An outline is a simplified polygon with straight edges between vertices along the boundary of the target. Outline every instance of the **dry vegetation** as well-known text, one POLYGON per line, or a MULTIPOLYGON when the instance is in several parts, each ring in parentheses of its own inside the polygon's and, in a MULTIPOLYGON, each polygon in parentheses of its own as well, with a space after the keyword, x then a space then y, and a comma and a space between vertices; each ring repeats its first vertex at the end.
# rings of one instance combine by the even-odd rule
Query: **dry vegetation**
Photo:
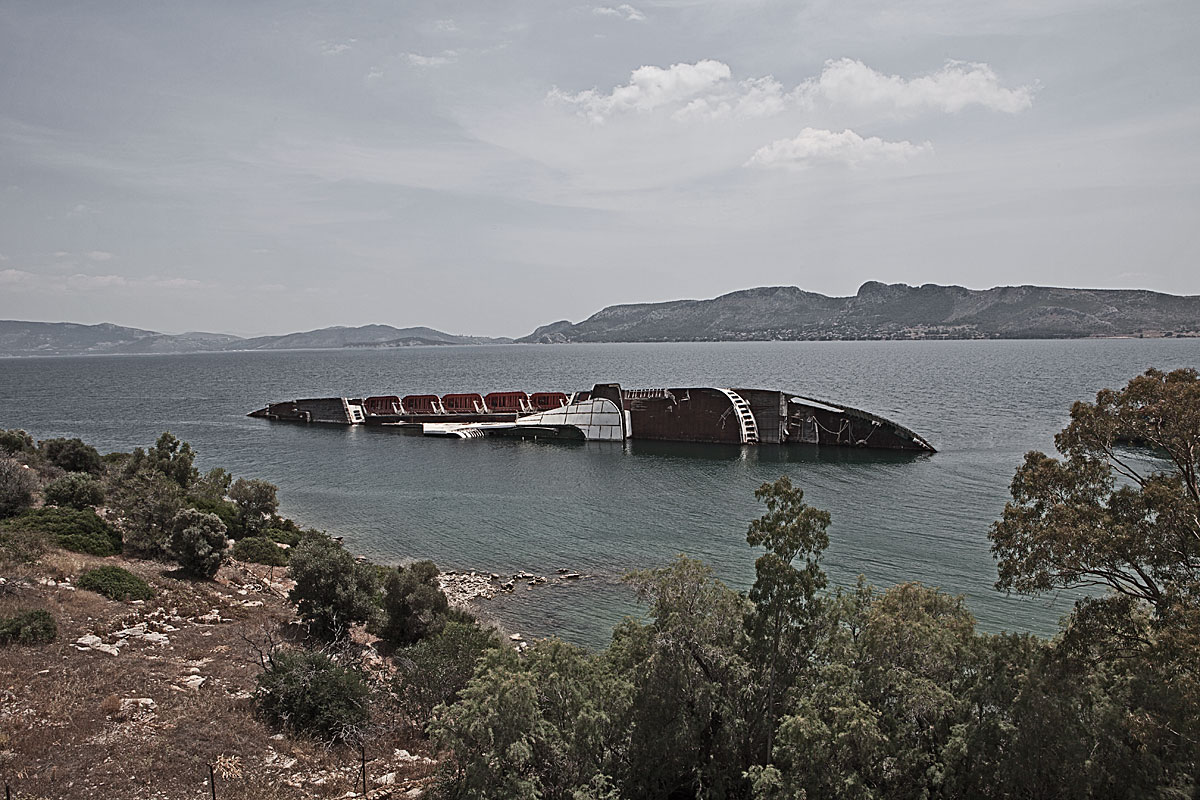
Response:
MULTIPOLYGON (((214 581, 181 580, 163 563, 119 558, 99 558, 51 550, 35 564, 5 564, 1 572, 0 617, 31 608, 48 610, 58 623, 58 638, 51 644, 0 647, 0 773, 19 798, 207 798, 209 765, 213 765, 220 800, 343 797, 361 791, 359 751, 347 746, 333 747, 276 733, 255 717, 251 696, 261 668, 258 649, 293 632, 295 619, 280 582, 271 582, 268 568, 232 562, 223 566, 214 581), (141 576, 159 592, 148 602, 115 602, 72 586, 80 574, 92 566, 116 563, 141 576), (115 656, 98 649, 81 649, 75 642, 91 633, 108 645, 123 642, 115 656), (143 623, 147 632, 165 634, 167 641, 138 637, 143 623)), ((421 740, 413 738, 406 724, 372 735, 366 751, 371 797, 416 797, 432 771, 421 740)))

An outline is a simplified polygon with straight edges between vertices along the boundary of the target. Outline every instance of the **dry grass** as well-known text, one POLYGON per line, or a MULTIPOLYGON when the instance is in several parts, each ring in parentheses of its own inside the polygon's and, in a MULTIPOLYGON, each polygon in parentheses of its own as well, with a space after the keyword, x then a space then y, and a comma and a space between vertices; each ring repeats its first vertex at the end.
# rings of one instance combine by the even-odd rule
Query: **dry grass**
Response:
MULTIPOLYGON (((295 619, 289 605, 253 571, 239 564, 224 567, 214 583, 181 580, 159 563, 121 559, 105 559, 50 550, 36 566, 10 564, 0 572, 7 581, 0 593, 0 615, 31 608, 46 608, 58 621, 58 639, 49 645, 0 648, 0 779, 12 784, 18 798, 207 798, 208 764, 217 765, 218 799, 277 800, 341 797, 356 787, 359 752, 280 736, 256 718, 250 698, 259 669, 257 653, 247 640, 279 639, 295 619), (100 563, 116 563, 138 574, 158 589, 158 597, 143 604, 115 602, 86 591, 38 583, 39 578, 72 582, 85 570, 100 563), (129 639, 117 656, 75 648, 80 636, 93 633, 110 642, 114 632, 145 622, 170 626, 166 646, 129 639), (216 609, 225 623, 201 624, 198 619, 216 609), (187 688, 182 681, 194 673, 206 678, 199 688, 187 688), (138 697, 153 700, 153 708, 136 703, 138 697)), ((405 737, 406 725, 396 724, 370 741, 368 775, 397 772, 400 787, 429 775, 428 764, 405 764, 392 757, 396 747, 416 752, 422 745, 405 737)))

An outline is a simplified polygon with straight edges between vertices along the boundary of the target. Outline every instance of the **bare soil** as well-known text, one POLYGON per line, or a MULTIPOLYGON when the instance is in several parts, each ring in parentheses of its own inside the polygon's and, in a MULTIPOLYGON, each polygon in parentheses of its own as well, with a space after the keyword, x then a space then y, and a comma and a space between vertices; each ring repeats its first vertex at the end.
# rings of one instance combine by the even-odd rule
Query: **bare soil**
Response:
MULTIPOLYGON (((233 562, 223 567, 214 581, 182 580, 165 564, 119 558, 97 558, 52 550, 36 564, 0 565, 0 616, 33 609, 49 610, 58 624, 57 640, 47 645, 0 647, 0 779, 11 787, 14 798, 152 798, 164 800, 210 798, 210 764, 219 800, 273 800, 361 796, 359 749, 326 745, 274 731, 255 716, 252 695, 261 669, 258 648, 293 634, 298 627, 283 584, 264 567, 233 562), (97 564, 117 564, 141 576, 157 590, 157 597, 147 602, 115 602, 73 586, 80 573, 97 564), (100 645, 85 649, 77 641, 89 634, 100 638, 100 645)), ((388 719, 384 710, 379 732, 366 745, 369 797, 419 797, 435 767, 426 743, 401 719, 388 719)), ((386 662, 372 658, 376 671, 386 672, 386 662)))

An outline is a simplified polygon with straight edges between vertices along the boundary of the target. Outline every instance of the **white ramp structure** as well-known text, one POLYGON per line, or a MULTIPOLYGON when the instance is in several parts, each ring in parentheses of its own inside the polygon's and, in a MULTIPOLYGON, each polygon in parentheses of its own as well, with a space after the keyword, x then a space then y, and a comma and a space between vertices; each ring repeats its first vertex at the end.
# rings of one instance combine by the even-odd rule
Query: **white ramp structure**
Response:
POLYGON ((452 423, 424 423, 421 430, 425 435, 455 438, 474 438, 486 435, 516 435, 536 437, 540 429, 548 436, 596 441, 622 441, 628 436, 624 413, 613 401, 605 398, 595 398, 576 402, 554 409, 525 415, 510 423, 482 422, 452 423))

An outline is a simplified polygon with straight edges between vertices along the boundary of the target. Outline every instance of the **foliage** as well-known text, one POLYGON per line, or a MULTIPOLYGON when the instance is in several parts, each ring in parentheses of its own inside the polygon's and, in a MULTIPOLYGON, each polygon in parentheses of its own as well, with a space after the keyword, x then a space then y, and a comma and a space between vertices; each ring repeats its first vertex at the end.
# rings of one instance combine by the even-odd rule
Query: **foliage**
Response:
POLYGON ((148 600, 153 598, 155 593, 152 587, 139 577, 120 567, 108 565, 88 570, 80 576, 76 585, 80 588, 92 591, 113 600, 148 600))
POLYGON ((193 482, 189 487, 189 493, 191 497, 213 502, 224 501, 229 490, 232 479, 232 475, 222 468, 214 468, 193 482))
POLYGON ((32 436, 23 430, 17 429, 0 430, 0 454, 13 454, 30 452, 34 450, 34 442, 32 436))
POLYGON ((450 620, 438 633, 395 653, 396 675, 395 686, 401 709, 422 728, 431 719, 435 706, 453 704, 472 676, 477 662, 486 650, 501 646, 495 632, 482 629, 478 625, 450 620))
POLYGON ((109 505, 120 514, 120 523, 124 530, 127 551, 138 557, 161 559, 168 559, 167 543, 172 533, 175 517, 183 508, 183 492, 177 483, 156 469, 139 469, 122 475, 110 494, 109 505))
POLYGON ((747 616, 747 626, 752 645, 752 656, 764 679, 761 722, 765 739, 762 764, 771 761, 774 731, 778 721, 777 702, 798 674, 807 664, 813 650, 821 608, 816 594, 826 586, 826 578, 820 566, 820 556, 829 543, 827 532, 831 517, 827 512, 810 507, 803 501, 804 493, 785 476, 772 483, 763 483, 754 495, 767 506, 766 514, 751 522, 747 535, 748 545, 762 547, 767 551, 755 561, 756 579, 748 595, 754 606, 747 616), (800 568, 795 565, 797 558, 803 562, 800 568))
POLYGON ((56 438, 39 442, 39 449, 48 462, 68 472, 78 472, 99 475, 104 471, 99 452, 78 438, 56 438))
POLYGON ((198 471, 194 466, 195 454, 189 444, 180 440, 169 432, 164 432, 149 450, 135 449, 125 464, 124 470, 127 476, 144 471, 157 472, 174 483, 183 491, 187 491, 198 476, 198 471))
POLYGON ((274 526, 266 528, 262 535, 270 539, 275 542, 285 544, 291 547, 298 545, 302 539, 303 534, 293 526, 289 528, 274 526))
POLYGON ((82 509, 99 505, 104 501, 104 490, 102 484, 94 477, 87 473, 71 472, 45 486, 43 493, 44 499, 47 504, 78 509, 82 509))
POLYGON ((226 527, 227 536, 236 540, 244 537, 246 533, 240 511, 236 505, 230 501, 222 499, 214 499, 204 494, 193 494, 188 495, 185 501, 188 506, 203 512, 216 515, 226 527))
POLYGON ((34 492, 38 484, 36 474, 30 469, 13 458, 0 457, 0 519, 20 513, 31 505, 34 492))
POLYGON ((487 649, 475 674, 454 705, 439 707, 429 729, 437 742, 455 755, 444 767, 446 793, 455 798, 572 798, 598 784, 619 754, 611 746, 626 733, 621 719, 630 699, 629 685, 613 672, 610 662, 576 647, 553 639, 539 642, 520 658, 510 649, 487 649))
POLYGON ((11 617, 0 617, 0 645, 11 644, 31 645, 51 642, 57 637, 57 625, 50 613, 39 609, 19 613, 11 617))
POLYGON ((449 612, 448 601, 437 580, 440 571, 432 561, 424 560, 388 572, 384 585, 383 609, 387 617, 377 633, 380 637, 393 644, 409 645, 440 632, 444 626, 449 612))
POLYGON ((266 667, 258 679, 255 699, 259 713, 270 723, 300 734, 331 742, 353 739, 365 728, 369 717, 369 687, 361 671, 337 663, 328 655, 319 651, 287 651, 268 655, 266 667))
POLYGON ((281 547, 273 540, 265 536, 254 536, 239 540, 234 544, 232 556, 236 560, 272 566, 286 566, 289 560, 288 556, 289 551, 281 547))
POLYGON ((196 578, 210 579, 217 573, 226 555, 226 528, 217 516, 189 508, 179 512, 173 520, 173 530, 167 545, 168 552, 178 561, 184 573, 196 578))
POLYGON ((379 612, 375 602, 378 591, 378 579, 371 564, 360 563, 338 543, 322 535, 305 540, 292 550, 289 562, 289 576, 296 582, 288 597, 297 606, 299 615, 308 623, 310 633, 319 638, 334 640, 348 636, 352 624, 373 621, 379 612))
POLYGON ((36 531, 49 535, 57 546, 76 552, 100 556, 111 556, 122 552, 122 539, 120 533, 101 518, 91 508, 80 510, 50 507, 28 511, 20 516, 6 521, 2 526, 8 530, 36 531))
POLYGON ((53 537, 42 531, 28 529, 18 525, 10 525, 6 523, 0 523, 0 563, 7 564, 36 562, 54 543, 53 537))
POLYGON ((253 535, 265 529, 278 508, 277 487, 264 480, 240 478, 230 486, 228 496, 238 506, 246 531, 253 535))

